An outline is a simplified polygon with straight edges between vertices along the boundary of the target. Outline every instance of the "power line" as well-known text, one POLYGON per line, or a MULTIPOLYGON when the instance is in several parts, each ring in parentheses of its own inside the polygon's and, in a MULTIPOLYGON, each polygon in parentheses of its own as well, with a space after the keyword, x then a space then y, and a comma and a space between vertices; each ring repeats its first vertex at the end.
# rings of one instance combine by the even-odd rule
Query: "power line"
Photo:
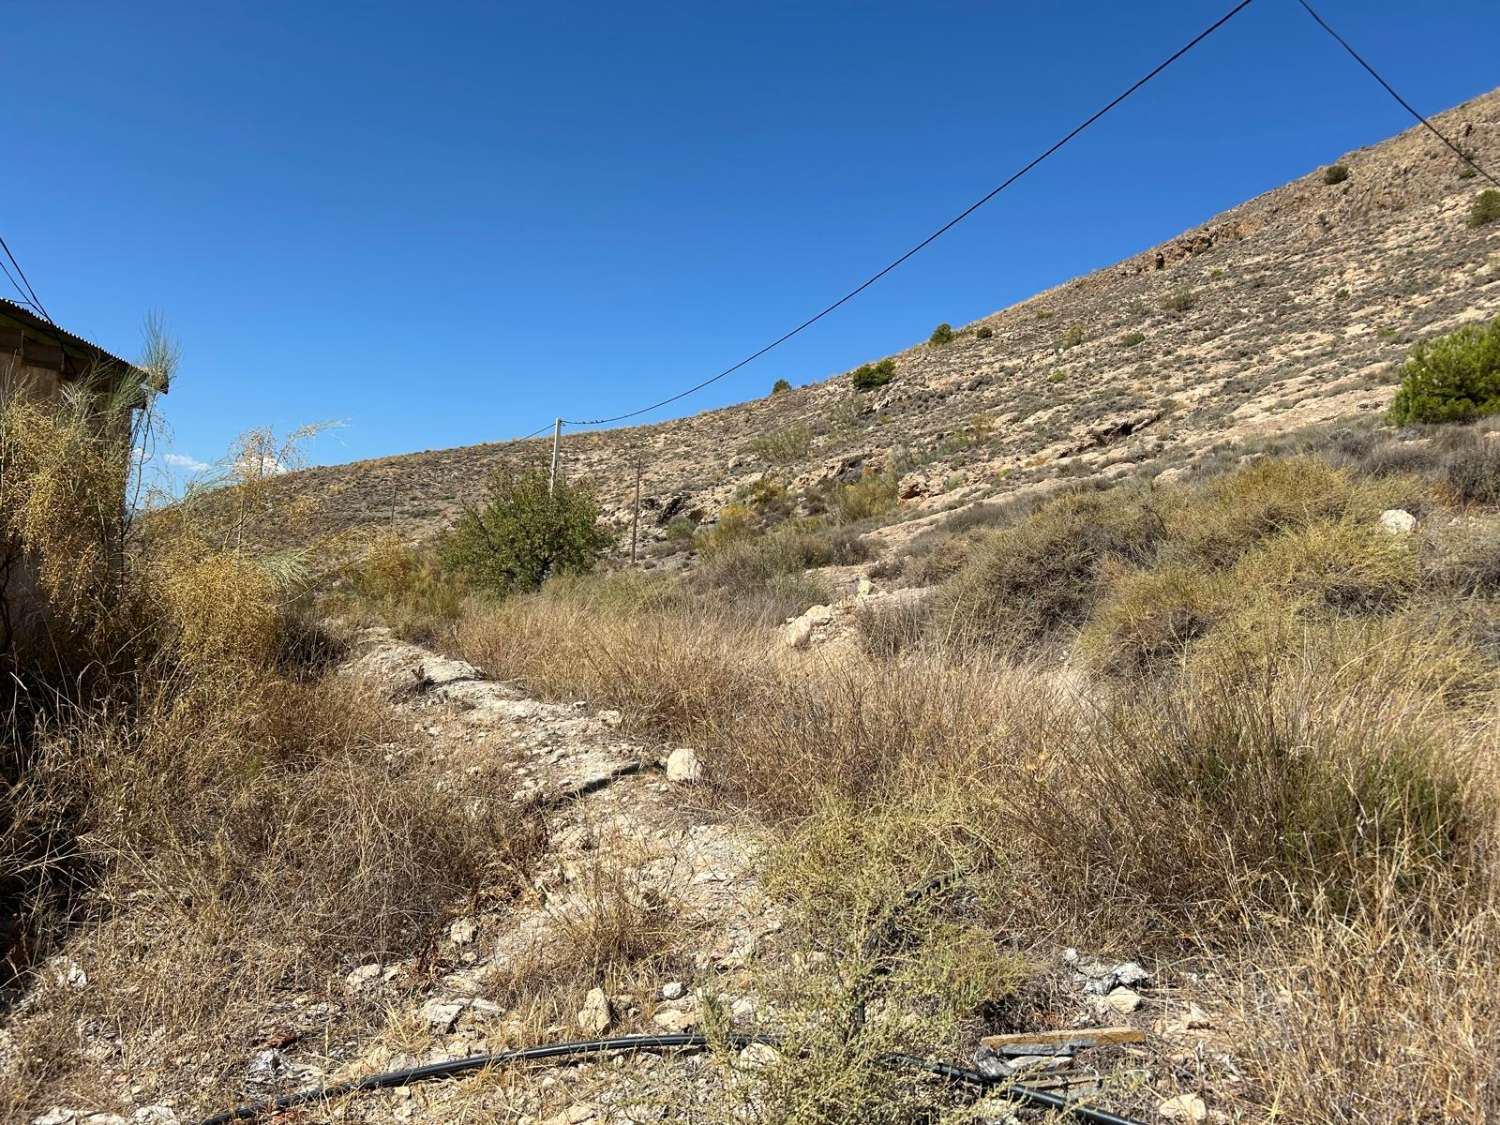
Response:
POLYGON ((1407 111, 1413 117, 1440 140, 1462 160, 1497 187, 1500 187, 1500 182, 1468 154, 1434 126, 1431 121, 1417 110, 1367 61, 1304 0, 1298 0, 1299 4, 1318 25, 1325 31, 1407 111))
POLYGON ((2 237, 0 237, 0 247, 9 260, 25 286, 26 292, 30 295, 28 303, 32 304, 49 323, 55 323, 45 309, 19 263, 2 237))
POLYGON ((12 274, 2 258, 0 261, 0 270, 11 283, 19 296, 22 304, 28 307, 34 308, 36 307, 34 303, 12 274))
POLYGON ((1253 0, 1241 0, 1235 6, 1117 96, 1000 184, 859 285, 772 342, 717 374, 682 391, 647 406, 611 417, 588 420, 564 420, 565 424, 575 426, 600 425, 626 420, 652 411, 688 396, 733 373, 804 331, 897 268, 994 198, 1075 138, 1221 27, 1250 4, 1253 0))

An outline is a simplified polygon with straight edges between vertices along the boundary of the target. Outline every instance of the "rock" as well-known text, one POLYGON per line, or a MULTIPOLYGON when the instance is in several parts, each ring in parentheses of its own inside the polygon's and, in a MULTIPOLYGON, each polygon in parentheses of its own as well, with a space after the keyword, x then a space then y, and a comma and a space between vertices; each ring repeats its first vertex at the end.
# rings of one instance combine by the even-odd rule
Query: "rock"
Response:
POLYGON ((477 933, 477 924, 473 918, 461 918, 451 924, 449 932, 450 940, 457 945, 465 945, 470 943, 474 940, 477 933))
POLYGON ((740 1064, 748 1069, 762 1069, 779 1064, 781 1060, 780 1054, 774 1047, 764 1043, 750 1043, 739 1054, 740 1064))
POLYGON ((873 592, 874 588, 872 580, 866 576, 861 576, 858 581, 856 592, 856 597, 863 598, 869 597, 873 592))
POLYGON ((248 1068, 248 1077, 251 1082, 262 1084, 275 1084, 285 1076, 289 1068, 285 1057, 278 1049, 270 1048, 258 1052, 251 1061, 248 1068))
POLYGON ((419 1013, 422 1020, 439 1033, 445 1034, 452 1029, 465 1006, 463 1001, 430 1000, 422 1006, 419 1013))
POLYGON ((815 625, 826 623, 833 618, 833 607, 826 605, 815 605, 806 610, 802 617, 815 625))
POLYGON ((690 748, 680 748, 671 752, 666 761, 666 776, 669 781, 682 783, 695 782, 702 779, 702 767, 696 751, 690 748))
POLYGON ((1105 996, 1095 1002, 1099 1011, 1114 1012, 1122 1015, 1133 1013, 1141 1007, 1143 1000, 1139 994, 1131 989, 1122 986, 1114 989, 1105 996))
POLYGON ((1164 1017, 1156 1022, 1154 1029, 1157 1033, 1165 1037, 1180 1036, 1192 1031, 1201 1030, 1211 1030, 1213 1026, 1212 1018, 1197 1005, 1190 1003, 1187 1012, 1168 1017, 1164 1017))
POLYGON ((618 710, 604 710, 597 713, 596 718, 605 725, 612 728, 618 728, 623 722, 623 714, 618 710))
POLYGON ((1416 518, 1410 513, 1401 509, 1390 509, 1383 512, 1379 518, 1379 522, 1382 528, 1393 534, 1402 535, 1409 534, 1415 530, 1417 523, 1416 518))
POLYGON ((812 637, 813 623, 804 617, 798 617, 790 622, 784 627, 783 634, 784 643, 789 647, 796 649, 806 647, 812 637))
POLYGON ((583 1006, 577 1014, 577 1026, 585 1033, 596 1035, 601 1034, 608 1029, 612 1021, 612 1014, 610 1002, 603 989, 595 987, 588 992, 583 1006))
POLYGON ((165 1105, 152 1105, 139 1108, 131 1117, 131 1121, 145 1125, 176 1125, 179 1119, 175 1110, 165 1105))
POLYGON ((653 1022, 658 1027, 670 1033, 682 1032, 696 1026, 700 1020, 696 1012, 668 1008, 659 1010, 653 1014, 653 1022))
POLYGON ((345 976, 344 986, 347 991, 354 992, 370 985, 381 975, 382 967, 377 961, 358 967, 345 976))
POLYGON ((1184 1093, 1165 1100, 1158 1106, 1158 1115, 1164 1119, 1191 1122, 1201 1122, 1207 1120, 1208 1112, 1205 1101, 1196 1094, 1184 1093))
POLYGON ((682 982, 675 981, 666 983, 661 989, 660 992, 661 997, 666 1000, 676 1000, 682 998, 686 993, 686 987, 682 982))

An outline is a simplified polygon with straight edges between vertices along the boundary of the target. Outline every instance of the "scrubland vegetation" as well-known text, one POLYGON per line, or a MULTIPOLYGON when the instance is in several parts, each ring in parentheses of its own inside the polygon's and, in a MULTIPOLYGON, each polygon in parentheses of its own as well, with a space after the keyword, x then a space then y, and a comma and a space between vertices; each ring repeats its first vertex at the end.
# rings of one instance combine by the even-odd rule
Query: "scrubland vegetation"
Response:
MULTIPOLYGON (((586 492, 548 493, 542 478, 502 481, 444 543, 421 548, 384 534, 316 596, 293 559, 252 558, 230 513, 264 509, 257 479, 242 480, 243 504, 172 508, 136 525, 98 519, 100 491, 124 462, 85 408, 58 417, 14 405, 4 414, 6 534, 34 554, 62 628, 46 661, 16 653, 18 729, 7 741, 4 847, 11 994, 57 966, 53 950, 88 951, 91 988, 35 988, 0 1108, 90 1099, 73 1081, 69 1038, 82 1021, 107 1024, 126 1067, 168 1055, 213 1072, 243 1053, 243 1026, 280 987, 319 995, 358 957, 417 955, 456 901, 507 892, 544 845, 541 827, 492 775, 438 780, 400 719, 328 670, 340 647, 328 619, 382 621, 541 697, 619 711, 625 730, 645 742, 695 747, 707 768, 696 798, 764 835, 763 881, 784 908, 804 971, 765 980, 784 1044, 782 1064, 724 1083, 722 1118, 813 1122, 966 1119, 949 1095, 877 1065, 886 1050, 957 1059, 983 1031, 1048 1025, 1062 1010, 1049 969, 1064 946, 1148 961, 1170 992, 1207 1007, 1231 1061, 1206 1051, 1169 1060, 1172 1078, 1236 1120, 1482 1122, 1499 1112, 1500 1001, 1491 985, 1500 940, 1494 759, 1500 663, 1500 432, 1487 421, 1493 327, 1467 329, 1413 353, 1389 424, 1338 425, 1210 458, 1170 487, 1142 474, 1105 488, 1087 483, 962 511, 878 555, 871 530, 899 510, 895 475, 873 472, 797 498, 770 472, 707 525, 682 530, 697 565, 672 577, 595 565, 606 541, 586 492), (882 585, 923 587, 920 598, 862 601, 852 617, 857 643, 825 651, 788 648, 775 625, 838 594, 828 569, 859 564, 882 585), (936 877, 946 890, 905 917, 900 949, 871 949, 870 930, 936 877)), ((602 880, 573 940, 579 964, 516 962, 494 995, 548 1029, 578 980, 667 962, 671 906, 602 880)), ((1151 1101, 1126 1084, 1105 1091, 1111 1108, 1151 1112, 1151 1101)), ((352 1035, 384 1018, 353 1003, 343 1010, 352 1035)), ((772 465, 794 432, 758 450, 772 465)), ((726 1026, 709 1004, 710 1038, 726 1026)))
MULTIPOLYGON (((783 609, 829 596, 803 568, 856 560, 867 550, 845 530, 790 526, 716 547, 686 582, 627 573, 556 581, 523 598, 470 600, 441 639, 454 652, 538 694, 620 709, 636 733, 702 749, 718 799, 772 827, 785 844, 770 859, 770 881, 813 916, 852 895, 863 923, 923 879, 956 873, 973 894, 949 938, 965 946, 955 1019, 923 1041, 951 1046, 969 1028, 1026 992, 1026 954, 1070 944, 1192 969, 1234 1043, 1235 1073, 1204 1063, 1183 1073, 1227 1112, 1295 1121, 1486 1120, 1497 1108, 1490 1048, 1500 1034, 1500 1007, 1487 984, 1500 934, 1495 894, 1495 592, 1500 586, 1500 441, 1481 425, 1396 434, 1368 428, 1325 431, 1288 443, 1301 450, 1229 466, 1185 487, 1081 488, 933 534, 882 570, 939 584, 920 609, 861 613, 864 653, 825 660, 789 654, 747 602, 786 582, 783 609), (977 948, 1018 958, 1006 971, 992 964, 977 991, 966 976, 977 948), (1418 517, 1414 532, 1381 523, 1396 508, 1418 517)), ((807 1066, 788 1105, 813 1106, 821 1079, 807 1066)))
POLYGON ((326 990, 351 956, 414 954, 455 898, 500 886, 539 842, 535 826, 475 776, 468 801, 439 786, 401 725, 361 688, 326 673, 340 645, 315 619, 297 558, 255 558, 240 548, 243 512, 265 514, 264 461, 240 461, 237 502, 207 512, 189 505, 127 520, 120 501, 132 449, 144 443, 149 409, 131 432, 130 404, 150 394, 135 385, 114 396, 85 388, 63 403, 11 401, 0 414, 0 534, 10 559, 35 563, 51 625, 26 648, 12 636, 4 657, 7 725, 0 746, 0 964, 5 1008, 18 1003, 0 1084, 0 1119, 26 1120, 50 1103, 108 1105, 116 1092, 93 1088, 79 1067, 83 1031, 108 1043, 109 1061, 150 1091, 173 1087, 175 1073, 216 1073, 241 1058, 273 998, 289 989, 326 990))

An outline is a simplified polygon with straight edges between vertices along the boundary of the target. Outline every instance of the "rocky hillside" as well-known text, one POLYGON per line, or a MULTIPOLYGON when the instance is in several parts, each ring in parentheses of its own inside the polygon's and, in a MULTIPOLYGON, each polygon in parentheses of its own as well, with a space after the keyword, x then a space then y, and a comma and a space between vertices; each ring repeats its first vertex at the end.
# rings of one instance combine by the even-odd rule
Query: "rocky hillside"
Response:
MULTIPOLYGON (((635 457, 645 460, 643 531, 649 541, 680 515, 708 523, 735 494, 775 467, 797 490, 875 470, 893 473, 911 516, 1033 487, 1058 477, 1174 470, 1216 446, 1384 407, 1411 344, 1461 323, 1500 315, 1500 223, 1471 228, 1467 217, 1483 183, 1429 133, 1415 127, 1376 146, 1349 153, 1165 243, 965 326, 945 345, 922 343, 893 356, 895 378, 880 388, 857 393, 847 375, 743 404, 649 426, 565 436, 566 474, 593 482, 612 517, 626 527, 635 457)), ((391 523, 414 538, 435 534, 481 492, 487 475, 505 465, 547 463, 548 438, 397 456, 293 473, 280 486, 315 505, 325 534, 391 523)), ((1440 115, 1438 124, 1491 168, 1500 167, 1500 93, 1498 89, 1440 115)))

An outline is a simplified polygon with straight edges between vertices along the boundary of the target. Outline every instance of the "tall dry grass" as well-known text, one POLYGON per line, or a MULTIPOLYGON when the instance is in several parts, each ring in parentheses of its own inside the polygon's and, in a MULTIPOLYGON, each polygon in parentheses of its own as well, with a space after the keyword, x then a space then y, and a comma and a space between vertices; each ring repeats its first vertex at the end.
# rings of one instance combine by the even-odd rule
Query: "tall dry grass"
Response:
MULTIPOLYGON (((775 825, 786 842, 767 872, 774 888, 828 928, 814 943, 828 949, 924 879, 949 872, 972 894, 979 931, 1207 966, 1239 1070, 1194 1072, 1214 1105, 1247 1118, 1294 1121, 1486 1121, 1493 1113, 1500 1002, 1486 983, 1496 941, 1495 660, 1473 618, 1433 578, 1442 536, 1407 542, 1370 535, 1368 524, 1391 499, 1416 487, 1407 477, 1370 484, 1341 470, 1300 462, 1262 468, 1184 498, 1122 510, 1079 498, 979 547, 924 634, 829 660, 795 652, 707 601, 637 580, 570 584, 500 605, 473 605, 450 636, 463 656, 540 694, 621 708, 638 731, 699 748, 718 797, 775 825), (1039 654, 1018 660, 1014 644, 985 645, 995 629, 1057 640, 1062 626, 1140 652, 1093 682, 1039 654), (1203 592, 1201 625, 1180 616, 1203 592), (1097 525, 1080 544, 1068 538, 1087 518, 1097 525)), ((826 1077, 790 1069, 775 1096, 828 1113, 826 1077)))
POLYGON ((443 778, 406 746, 417 741, 380 702, 327 670, 338 641, 309 619, 297 560, 254 554, 231 512, 261 524, 277 515, 253 480, 267 475, 265 439, 247 443, 246 494, 227 497, 205 517, 190 504, 134 520, 124 506, 138 395, 69 398, 60 403, 9 401, 0 410, 1 543, 36 572, 46 612, 41 644, 5 650, 8 724, 0 738, 0 1005, 10 1044, 0 1082, 0 1119, 23 1120, 57 1104, 126 1109, 143 1101, 172 1100, 182 1113, 217 1106, 234 1088, 203 1089, 201 1075, 240 1073, 271 1021, 297 1022, 286 997, 327 1005, 311 1033, 333 1039, 379 1016, 344 998, 339 981, 358 962, 419 958, 448 913, 485 895, 507 895, 541 842, 537 824, 505 798, 500 778, 443 778))

